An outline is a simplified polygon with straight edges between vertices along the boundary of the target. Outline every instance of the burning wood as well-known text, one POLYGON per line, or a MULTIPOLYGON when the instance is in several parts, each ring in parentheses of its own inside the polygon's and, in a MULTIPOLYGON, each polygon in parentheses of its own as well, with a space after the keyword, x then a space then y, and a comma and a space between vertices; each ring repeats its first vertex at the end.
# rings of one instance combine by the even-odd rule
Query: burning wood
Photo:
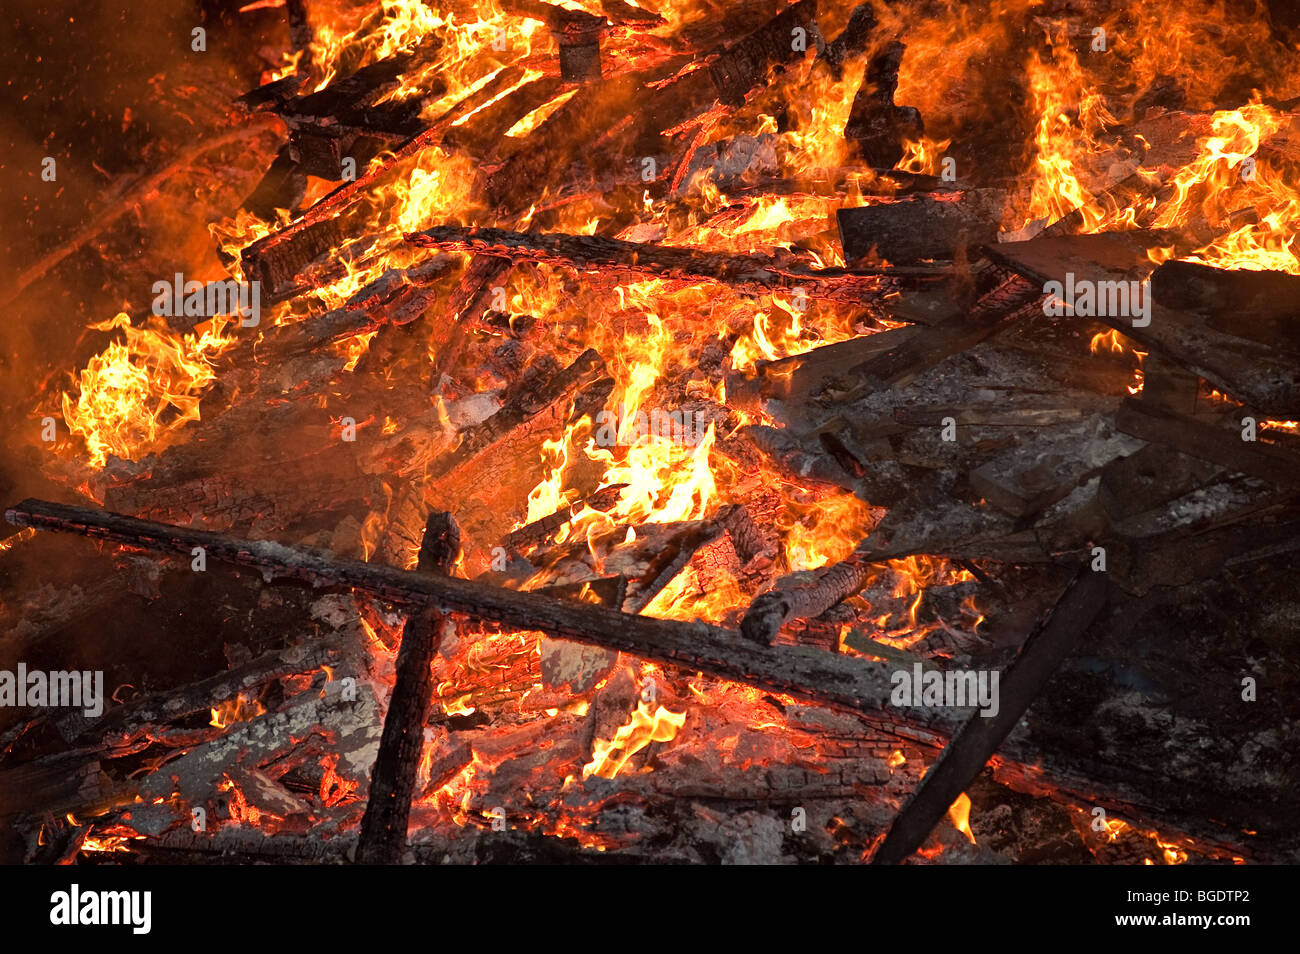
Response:
POLYGON ((276 41, 289 58, 250 93, 204 73, 192 85, 222 103, 191 120, 199 146, 136 156, 143 177, 18 274, 17 290, 60 283, 91 243, 106 262, 116 317, 6 341, 5 358, 58 342, 4 401, 15 465, 0 469, 17 533, 2 540, 4 649, 67 670, 58 656, 138 639, 140 657, 182 656, 155 678, 114 671, 107 712, 0 712, 0 813, 33 859, 68 860, 115 848, 149 860, 486 860, 879 861, 1039 856, 988 845, 988 799, 1037 794, 1079 857, 1117 858, 1109 837, 1076 830, 1095 808, 1121 814, 1168 858, 1296 860, 1292 671, 1284 651, 1300 559, 1297 185, 1296 55, 1281 18, 1217 8, 1211 20, 1096 3, 1005 4, 987 18, 950 3, 549 3, 370 4, 365 10, 290 0, 276 41), (166 314, 144 292, 182 272, 202 284, 258 291, 262 314, 166 314), (192 168, 224 211, 207 236, 153 221, 192 168), (179 618, 195 629, 190 653, 161 653, 179 618), (33 528, 89 535, 101 549, 63 547, 33 528))

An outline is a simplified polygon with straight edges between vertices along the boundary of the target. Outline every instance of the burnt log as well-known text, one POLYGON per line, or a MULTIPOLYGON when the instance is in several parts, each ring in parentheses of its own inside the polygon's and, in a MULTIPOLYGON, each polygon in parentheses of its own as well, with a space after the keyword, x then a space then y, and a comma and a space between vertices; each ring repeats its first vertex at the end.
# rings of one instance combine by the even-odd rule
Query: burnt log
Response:
POLYGON ((792 40, 796 30, 803 30, 807 37, 815 28, 816 6, 815 0, 799 0, 753 33, 718 53, 709 68, 719 99, 724 105, 735 107, 742 105, 751 89, 765 78, 772 67, 791 58, 795 50, 792 40))
POLYGON ((683 283, 718 282, 748 293, 763 293, 775 288, 803 287, 810 297, 858 304, 880 297, 896 287, 899 280, 924 280, 943 276, 942 269, 819 269, 797 261, 788 263, 766 256, 725 254, 583 235, 521 233, 501 230, 440 226, 404 236, 409 243, 420 247, 495 256, 512 260, 567 267, 586 272, 617 272, 645 274, 683 283))
POLYGON ((842 250, 846 262, 852 263, 872 252, 892 263, 914 263, 924 259, 950 259, 970 248, 996 240, 1003 194, 996 189, 929 195, 915 195, 894 199, 876 198, 868 205, 838 210, 836 214, 842 250))
MULTIPOLYGON (((396 663, 396 677, 371 778, 366 810, 362 819, 356 861, 363 864, 396 864, 405 848, 411 801, 423 745, 423 730, 430 706, 433 684, 432 665, 450 621, 436 607, 415 609, 404 625, 396 663)), ((427 520, 417 562, 417 572, 446 575, 460 556, 460 531, 450 513, 432 513, 427 520)))
POLYGON ((741 621, 741 632, 747 639, 762 645, 770 646, 783 625, 790 620, 816 617, 860 590, 866 584, 874 570, 873 565, 856 554, 834 565, 820 575, 814 583, 759 594, 751 604, 741 621))

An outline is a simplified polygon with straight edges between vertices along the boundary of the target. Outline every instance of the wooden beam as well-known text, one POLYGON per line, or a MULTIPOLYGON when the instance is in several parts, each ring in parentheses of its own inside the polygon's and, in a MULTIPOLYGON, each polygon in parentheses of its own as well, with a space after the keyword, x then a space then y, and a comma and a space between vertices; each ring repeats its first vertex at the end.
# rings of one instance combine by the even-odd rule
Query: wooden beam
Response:
MULTIPOLYGON (((362 819, 356 861, 363 864, 397 864, 405 848, 411 801, 424 740, 423 731, 429 709, 433 685, 432 664, 448 628, 449 619, 435 606, 413 610, 404 625, 396 662, 396 678, 380 740, 379 750, 371 775, 366 811, 362 819)), ((435 512, 428 517, 417 563, 417 572, 445 576, 460 556, 460 530, 449 513, 435 512)))
POLYGON ((997 713, 987 717, 982 713, 974 713, 933 763, 873 857, 872 864, 899 864, 917 849, 950 806, 973 781, 1077 642, 1099 616, 1113 592, 1105 575, 1082 566, 1046 620, 1028 638, 997 688, 997 713))

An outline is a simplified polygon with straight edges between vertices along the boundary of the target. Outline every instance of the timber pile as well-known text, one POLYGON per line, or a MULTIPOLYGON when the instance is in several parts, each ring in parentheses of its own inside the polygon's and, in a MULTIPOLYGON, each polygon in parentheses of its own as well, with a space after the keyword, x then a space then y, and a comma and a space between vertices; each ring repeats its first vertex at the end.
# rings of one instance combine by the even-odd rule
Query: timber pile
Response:
MULTIPOLYGON (((941 819, 963 791, 987 807, 1055 832, 1082 858, 1110 858, 1077 822, 1096 806, 1135 825, 1137 848, 1175 839, 1202 860, 1297 861, 1293 665, 1286 662, 1286 621, 1300 611, 1289 582, 1300 565, 1300 441, 1283 422, 1300 417, 1299 278, 1152 258, 1158 248, 1185 254, 1250 218, 1083 235, 1087 208, 1010 234, 1002 228, 1014 171, 997 167, 960 183, 893 168, 926 126, 918 109, 896 100, 906 46, 863 4, 823 37, 815 3, 750 4, 670 38, 659 16, 610 0, 595 15, 536 0, 507 0, 507 12, 546 25, 554 49, 505 66, 448 106, 437 36, 378 60, 349 52, 327 85, 289 76, 242 97, 242 109, 282 120, 287 136, 244 209, 292 218, 227 256, 277 316, 215 358, 217 378, 187 436, 137 460, 47 463, 45 491, 5 511, 13 527, 88 536, 98 552, 35 532, 9 554, 11 591, 42 564, 50 576, 0 612, 15 634, 0 662, 50 660, 97 625, 96 641, 176 657, 138 677, 139 660, 105 665, 121 693, 100 715, 20 709, 0 721, 0 820, 20 835, 9 854, 45 861, 93 857, 108 844, 155 862, 726 861, 990 860, 941 819), (564 502, 538 513, 529 496, 550 477, 558 440, 612 406, 629 362, 611 340, 636 341, 659 321, 623 297, 640 284, 662 297, 699 292, 699 325, 711 299, 748 304, 692 340, 694 366, 663 370, 647 398, 707 420, 706 461, 731 482, 705 512, 653 522, 626 503, 639 489, 586 460, 566 460, 564 502), (810 182, 778 177, 771 134, 714 136, 792 94, 780 76, 803 67, 826 80, 863 75, 842 133, 854 164, 810 182), (754 362, 736 358, 757 306, 798 298, 854 329, 842 340, 754 362), (435 150, 474 167, 466 206, 413 226, 389 198, 435 150), (1002 674, 999 713, 893 698, 898 671, 1002 674), (778 195, 821 210, 784 249, 708 242, 778 195), (1151 279, 1146 316, 1052 309, 1048 288, 1124 287, 1151 279), (855 533, 836 559, 797 565, 784 541, 792 520, 823 534, 855 533), (497 294, 514 280, 562 290, 596 313, 548 315, 497 294), (595 234, 580 233, 566 212, 597 195, 614 211, 595 234), (699 216, 701 187, 726 183, 731 205, 699 216), (505 134, 563 92, 569 98, 520 136, 505 134), (662 222, 637 215, 649 193, 667 209, 662 222), (101 506, 49 502, 75 486, 101 506), (338 184, 304 207, 310 178, 338 184), (811 36, 806 64, 790 36, 811 36)), ((1132 169, 1186 164, 1208 118, 1177 106, 1136 117, 1091 185, 1099 206, 1170 196, 1173 184, 1132 169)), ((1260 155, 1285 171, 1296 157, 1282 133, 1260 155)))

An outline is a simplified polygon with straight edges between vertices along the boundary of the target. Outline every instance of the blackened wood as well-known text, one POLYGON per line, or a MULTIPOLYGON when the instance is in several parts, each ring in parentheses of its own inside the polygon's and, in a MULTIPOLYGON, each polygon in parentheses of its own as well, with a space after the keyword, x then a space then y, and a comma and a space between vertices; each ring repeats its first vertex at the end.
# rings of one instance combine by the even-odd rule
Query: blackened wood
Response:
POLYGON ((772 541, 768 540, 754 521, 748 509, 742 504, 728 504, 719 509, 715 517, 716 522, 725 529, 740 560, 745 564, 761 555, 773 555, 775 551, 772 541))
POLYGON ((300 280, 300 276, 310 264, 343 245, 349 236, 365 227, 368 216, 359 213, 356 207, 339 210, 336 217, 322 219, 292 230, 293 241, 276 237, 289 235, 288 230, 257 241, 242 250, 240 257, 245 280, 259 282, 262 303, 275 303, 286 300, 309 289, 310 285, 300 280))
POLYGON ((175 689, 151 694, 121 706, 115 707, 96 720, 89 720, 77 712, 60 718, 58 725, 63 736, 85 742, 96 740, 116 747, 127 744, 149 727, 172 722, 185 716, 204 711, 257 689, 276 679, 312 672, 337 661, 341 654, 341 648, 333 641, 320 644, 267 653, 241 666, 175 689))
POLYGON ((872 859, 873 864, 898 864, 914 852, 955 800, 968 787, 1026 711, 1063 660, 1100 615, 1113 591, 1104 573, 1094 573, 1085 565, 1079 571, 1043 624, 1028 637, 1018 655, 999 682, 996 715, 974 714, 945 748, 939 759, 929 767, 919 786, 892 825, 889 832, 872 859))
POLYGON ((300 53, 296 66, 296 76, 304 77, 310 74, 313 63, 312 42, 314 34, 308 15, 306 0, 286 0, 286 10, 290 31, 290 42, 294 49, 300 53))
POLYGON ((653 600, 687 565, 698 550, 715 540, 724 532, 724 527, 714 520, 701 523, 698 527, 673 537, 670 545, 656 553, 639 580, 635 591, 629 594, 622 605, 626 612, 641 613, 653 600))
POLYGON ((601 379, 604 372, 604 364, 598 352, 588 348, 568 368, 521 389, 496 412, 480 423, 461 431, 461 442, 454 452, 435 465, 434 476, 439 478, 451 472, 522 425, 544 408, 580 390, 588 389, 601 379))
POLYGON ((288 144, 282 147, 255 189, 243 202, 243 208, 268 221, 273 219, 277 208, 289 209, 296 208, 302 200, 307 184, 307 173, 299 168, 299 163, 291 154, 288 144))
POLYGON ((1293 495, 1279 499, 1269 512, 1251 513, 1251 520, 1192 534, 1180 528, 1155 538, 1144 538, 1129 545, 1116 545, 1108 558, 1111 571, 1118 585, 1128 592, 1141 596, 1157 586, 1175 587, 1219 576, 1226 569, 1277 558, 1300 548, 1300 520, 1294 519, 1297 498, 1293 495))
POLYGON ((545 595, 617 608, 622 606, 627 596, 628 580, 626 576, 619 575, 593 580, 540 587, 534 591, 545 595))
POLYGON ((1199 377, 1161 354, 1148 354, 1142 363, 1142 387, 1141 396, 1143 402, 1178 414, 1189 415, 1195 413, 1200 387, 1199 377))
POLYGON ((875 570, 874 565, 856 552, 847 559, 830 567, 814 583, 760 594, 751 604, 741 621, 741 632, 747 639, 763 645, 771 645, 782 626, 790 620, 816 617, 848 597, 861 590, 875 570))
POLYGON ((749 91, 763 80, 772 67, 801 54, 795 48, 793 41, 796 29, 802 29, 809 41, 815 28, 816 6, 815 0, 799 0, 753 33, 720 52, 710 65, 710 73, 722 104, 734 107, 742 105, 749 91))
MULTIPOLYGON (((842 706, 866 712, 884 709, 891 691, 887 672, 863 662, 813 650, 761 646, 742 638, 737 632, 701 622, 688 623, 635 616, 602 607, 509 590, 477 582, 337 558, 319 551, 146 521, 94 509, 28 499, 6 511, 6 519, 15 525, 80 534, 96 539, 154 551, 190 555, 193 546, 203 547, 210 559, 260 568, 267 577, 364 590, 382 599, 410 605, 435 606, 524 630, 532 630, 734 680, 817 703, 842 706)), ((923 735, 956 723, 950 710, 917 712, 914 722, 923 735)))
POLYGON ((948 358, 972 347, 1032 312, 1042 294, 1041 288, 1028 279, 1012 275, 981 298, 969 312, 909 337, 896 347, 865 362, 852 371, 860 381, 853 396, 908 384, 918 376, 948 358))
POLYGON ((876 25, 876 19, 872 8, 866 4, 860 4, 852 10, 848 23, 840 34, 820 51, 818 61, 826 63, 838 83, 842 78, 844 63, 851 57, 864 51, 866 43, 876 25))
MULTIPOLYGON (((1285 418, 1300 417, 1300 365, 1287 353, 1262 343, 1222 332, 1208 324, 1204 318, 1164 306, 1158 299, 1149 304, 1149 324, 1134 325, 1135 316, 1100 314, 1089 316, 1154 351, 1158 351, 1223 391, 1265 414, 1285 418)), ((1181 240, 1173 233, 1154 231, 1132 231, 1049 238, 985 246, 987 256, 1034 281, 1064 283, 1070 273, 1077 289, 1081 282, 1138 282, 1151 273, 1150 248, 1178 246, 1181 240)))
POLYGON ((1257 441, 1242 440, 1242 426, 1236 421, 1227 427, 1176 414, 1142 401, 1127 399, 1116 416, 1116 427, 1122 432, 1149 442, 1164 443, 1190 456, 1219 465, 1232 472, 1249 474, 1282 486, 1295 486, 1300 483, 1300 453, 1288 447, 1257 441))
MULTIPOLYGON (((448 258, 441 261, 431 261, 409 269, 390 269, 355 293, 346 304, 316 317, 274 326, 266 330, 260 342, 248 336, 259 355, 282 361, 294 356, 313 353, 333 342, 367 333, 388 325, 403 325, 415 320, 430 307, 436 296, 435 281, 453 266, 453 260, 448 258)), ((250 363, 238 363, 221 382, 233 389, 249 390, 261 374, 260 366, 250 363)))
POLYGON ((932 195, 916 195, 895 199, 877 199, 868 205, 837 210, 837 223, 845 261, 851 263, 874 251, 882 258, 892 263, 912 263, 925 259, 952 259, 959 251, 996 240, 1003 194, 995 189, 932 195))
POLYGON ((597 511, 606 512, 616 504, 622 491, 628 484, 615 484, 600 489, 573 503, 511 532, 505 540, 505 545, 509 548, 519 550, 538 546, 567 523, 585 506, 597 511))
MULTIPOLYGON (((371 165, 353 181, 344 183, 322 198, 289 225, 252 243, 241 252, 245 276, 263 281, 264 300, 280 300, 291 296, 298 290, 291 281, 301 268, 340 243, 343 238, 354 231, 353 225, 341 220, 400 164, 439 142, 453 125, 479 106, 505 94, 520 83, 526 74, 523 66, 505 68, 488 83, 459 102, 425 129, 371 165)), ((354 225, 358 229, 366 224, 362 218, 354 225)))
POLYGON ((462 275, 443 310, 439 326, 435 331, 435 340, 440 342, 434 361, 431 375, 435 390, 443 375, 452 372, 468 338, 468 322, 481 316, 492 295, 492 290, 512 268, 510 261, 490 256, 480 255, 473 257, 462 275))
POLYGON ((854 99, 844 131, 845 138, 857 142, 862 155, 870 166, 891 169, 904 155, 903 141, 920 139, 925 130, 919 111, 913 107, 899 107, 893 102, 898 83, 898 72, 905 50, 903 42, 894 40, 869 60, 865 66, 863 80, 854 99))
MULTIPOLYGON (((356 861, 365 864, 397 864, 405 847, 411 800, 423 744, 423 729, 429 710, 433 685, 432 664, 450 622, 438 608, 425 607, 414 610, 405 622, 396 662, 396 678, 382 732, 379 750, 372 772, 366 810, 361 825, 356 861)), ((446 575, 461 554, 460 531, 450 514, 435 512, 428 517, 417 561, 417 572, 446 575)))
POLYGON ((1107 465, 1102 474, 1098 491, 1099 499, 1113 526, 1122 529, 1125 519, 1164 505, 1176 498, 1218 479, 1225 472, 1217 465, 1205 462, 1160 443, 1150 443, 1136 453, 1107 465))
POLYGON ((1293 352, 1300 351, 1300 277, 1276 271, 1227 270, 1190 262, 1169 261, 1157 268, 1151 277, 1151 286, 1156 302, 1174 309, 1208 316, 1210 328, 1293 352))
POLYGON ((857 303, 876 299, 897 287, 898 280, 936 278, 945 273, 938 269, 818 269, 799 262, 786 264, 767 256, 726 254, 583 235, 525 233, 454 226, 440 226, 404 236, 409 243, 421 247, 489 255, 515 260, 573 268, 580 271, 604 271, 641 273, 683 282, 714 281, 744 290, 763 291, 778 288, 804 287, 810 297, 857 303))

